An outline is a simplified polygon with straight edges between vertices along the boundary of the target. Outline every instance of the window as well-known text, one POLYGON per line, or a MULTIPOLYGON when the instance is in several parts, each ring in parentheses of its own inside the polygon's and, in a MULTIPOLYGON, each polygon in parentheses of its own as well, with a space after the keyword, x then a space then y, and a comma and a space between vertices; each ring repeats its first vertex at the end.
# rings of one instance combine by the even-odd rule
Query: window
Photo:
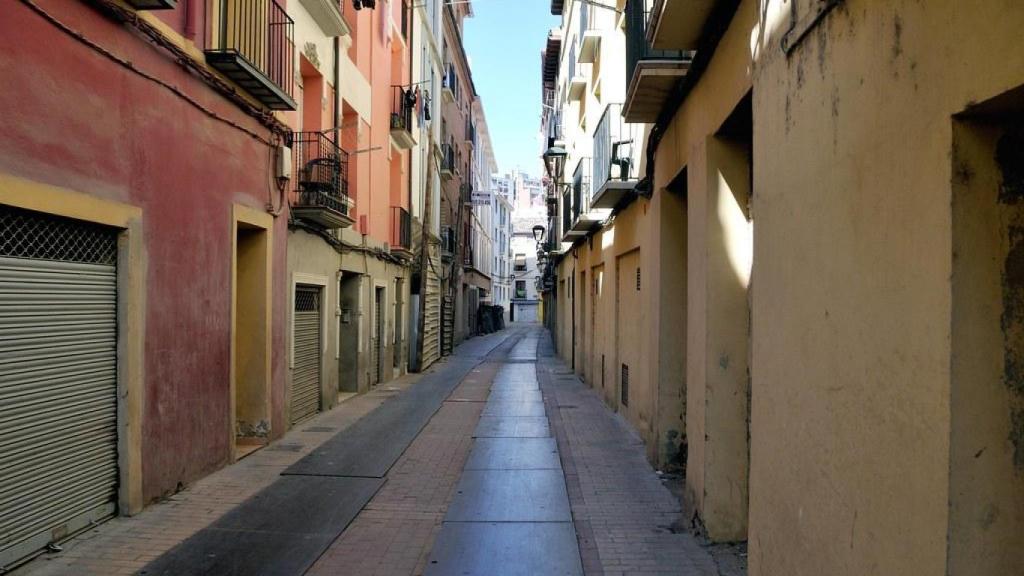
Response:
POLYGON ((523 280, 516 280, 516 289, 515 298, 526 298, 526 282, 523 280))

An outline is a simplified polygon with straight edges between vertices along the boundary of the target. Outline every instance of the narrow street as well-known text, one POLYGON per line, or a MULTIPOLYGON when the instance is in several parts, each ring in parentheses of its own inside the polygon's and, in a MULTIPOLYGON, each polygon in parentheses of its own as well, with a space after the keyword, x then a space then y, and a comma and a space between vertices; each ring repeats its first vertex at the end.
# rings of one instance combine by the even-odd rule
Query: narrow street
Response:
POLYGON ((254 454, 133 517, 113 519, 63 544, 63 551, 45 554, 16 571, 19 576, 140 574, 401 575, 668 574, 730 576, 741 572, 720 571, 708 550, 691 535, 673 533, 672 526, 680 521, 680 506, 645 460, 642 441, 554 356, 548 334, 537 324, 521 325, 464 343, 448 360, 421 377, 407 378, 341 404, 254 454))

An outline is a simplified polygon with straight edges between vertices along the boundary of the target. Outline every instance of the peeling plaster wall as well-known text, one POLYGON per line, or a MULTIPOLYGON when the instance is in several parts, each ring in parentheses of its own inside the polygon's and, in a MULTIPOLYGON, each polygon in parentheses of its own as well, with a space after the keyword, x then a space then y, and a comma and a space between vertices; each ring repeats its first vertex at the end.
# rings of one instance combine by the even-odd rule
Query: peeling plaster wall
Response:
POLYGON ((1019 170, 1024 164, 1024 145, 1020 123, 1009 129, 996 118, 967 118, 953 125, 953 235, 954 241, 953 280, 951 434, 949 574, 957 576, 1010 575, 1024 567, 1024 548, 1020 545, 1024 530, 1024 378, 1021 361, 1024 350, 1024 208, 1019 170))
MULTIPOLYGON (((789 2, 774 0, 765 5, 766 21, 749 31, 758 57, 754 69, 755 259, 757 272, 753 316, 753 383, 749 554, 751 575, 1007 575, 1019 573, 1019 512, 999 506, 999 515, 989 514, 982 498, 959 491, 973 482, 1009 479, 1005 446, 974 442, 976 434, 995 440, 1011 406, 989 413, 974 401, 991 404, 995 397, 965 393, 976 385, 994 395, 1005 366, 988 354, 1004 349, 1003 338, 988 321, 981 342, 964 340, 973 324, 970 291, 959 295, 955 280, 961 255, 956 220, 953 115, 1024 83, 1024 52, 1019 48, 1024 6, 1004 1, 971 2, 899 0, 884 3, 847 0, 814 27, 789 58, 777 47, 789 21, 789 2), (1003 456, 1004 463, 989 470, 963 464, 988 445, 977 460, 1003 456), (989 422, 999 413, 994 429, 969 432, 958 423, 989 422), (996 533, 1015 528, 1015 552, 996 533), (959 355, 987 342, 991 350, 959 355)), ((992 320, 1001 315, 1003 288, 989 284, 979 294, 992 320)))

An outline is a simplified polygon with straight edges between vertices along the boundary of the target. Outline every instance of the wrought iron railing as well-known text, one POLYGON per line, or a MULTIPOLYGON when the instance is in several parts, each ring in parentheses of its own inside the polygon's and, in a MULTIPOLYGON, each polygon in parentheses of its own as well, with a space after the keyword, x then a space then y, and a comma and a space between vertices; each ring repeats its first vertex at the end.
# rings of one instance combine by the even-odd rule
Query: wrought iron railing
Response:
POLYGON ((297 132, 292 134, 292 147, 294 158, 296 197, 295 206, 328 208, 343 214, 348 214, 348 154, 339 148, 330 137, 320 132, 297 132))
POLYGON ((580 215, 588 212, 591 194, 591 158, 582 158, 578 164, 573 176, 572 191, 572 218, 571 223, 575 223, 579 219, 580 215))
POLYGON ((625 181, 637 179, 638 174, 637 157, 636 153, 642 145, 642 125, 629 123, 622 118, 622 104, 610 104, 606 108, 593 135, 593 188, 598 191, 609 181, 613 179, 625 181))
POLYGON ((574 42, 570 48, 569 57, 567 63, 567 80, 572 81, 576 76, 577 72, 577 68, 576 43, 574 42))
POLYGON ((655 50, 651 47, 647 35, 647 28, 653 6, 653 0, 627 0, 625 8, 626 58, 626 68, 627 86, 631 85, 638 63, 645 60, 683 60, 687 55, 686 51, 655 50))
POLYGON ((412 220, 409 211, 401 207, 392 207, 392 221, 391 244, 393 248, 409 249, 411 246, 411 240, 412 236, 411 225, 412 220))
POLYGON ((562 224, 561 231, 564 233, 572 229, 573 217, 573 211, 572 200, 573 190, 570 188, 566 188, 562 195, 562 204, 561 217, 562 224))
POLYGON ((403 130, 411 133, 413 127, 413 119, 416 102, 416 96, 414 92, 401 86, 392 86, 393 93, 390 126, 392 130, 403 130))
POLYGON ((459 97, 459 82, 454 63, 449 63, 446 68, 446 72, 442 79, 443 87, 451 91, 453 96, 457 100, 459 97))
POLYGON ((290 96, 294 94, 294 65, 293 61, 294 39, 294 22, 276 0, 220 0, 220 26, 217 42, 210 52, 229 53, 240 57, 290 96))
POLYGON ((446 171, 454 173, 456 164, 455 159, 455 151, 453 146, 449 143, 444 143, 442 146, 442 152, 441 167, 442 171, 446 171))
POLYGON ((441 250, 443 254, 451 255, 455 253, 457 245, 456 231, 450 227, 446 227, 441 230, 441 250))

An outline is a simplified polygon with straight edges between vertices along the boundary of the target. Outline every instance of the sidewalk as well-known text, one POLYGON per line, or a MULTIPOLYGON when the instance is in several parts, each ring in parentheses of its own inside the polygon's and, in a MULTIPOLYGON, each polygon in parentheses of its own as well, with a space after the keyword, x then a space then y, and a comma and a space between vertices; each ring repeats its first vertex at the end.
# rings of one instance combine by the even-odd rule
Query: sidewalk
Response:
MULTIPOLYGON (((151 505, 135 517, 118 517, 85 532, 62 544, 63 552, 42 555, 12 572, 17 576, 109 576, 134 574, 151 562, 217 520, 278 480, 284 471, 320 447, 337 434, 342 433, 390 399, 406 391, 426 376, 441 373, 449 368, 450 362, 441 361, 422 374, 408 375, 350 399, 330 411, 320 414, 290 431, 285 436, 242 460, 210 475, 161 502, 151 505)), ((471 340, 458 348, 457 353, 464 358, 480 358, 510 335, 508 331, 471 340)))
POLYGON ((546 335, 541 341, 537 371, 548 414, 561 457, 585 574, 609 576, 671 574, 683 576, 745 576, 745 561, 731 549, 721 552, 722 560, 718 559, 720 548, 705 546, 692 534, 676 531, 682 516, 681 504, 663 483, 646 459, 643 442, 626 421, 608 409, 598 395, 588 387, 554 354, 550 338, 546 335))
POLYGON ((259 452, 200 481, 133 518, 116 518, 64 544, 64 552, 44 555, 15 571, 14 575, 123 575, 148 570, 161 574, 328 575, 390 576, 409 575, 619 575, 744 576, 745 560, 731 548, 707 547, 689 533, 679 533, 681 506, 645 459, 643 443, 622 418, 615 414, 552 353, 550 339, 540 326, 514 325, 504 332, 468 341, 451 358, 422 375, 403 378, 323 413, 259 452), (394 426, 396 406, 435 402, 436 409, 415 436, 394 426), (375 493, 354 494, 346 482, 370 482, 375 493), (324 494, 307 496, 306 481, 327 487, 324 494), (236 528, 229 521, 249 513, 249 523, 236 528), (297 483, 303 489, 288 491, 287 486, 297 483), (345 489, 329 491, 337 483, 345 489))

